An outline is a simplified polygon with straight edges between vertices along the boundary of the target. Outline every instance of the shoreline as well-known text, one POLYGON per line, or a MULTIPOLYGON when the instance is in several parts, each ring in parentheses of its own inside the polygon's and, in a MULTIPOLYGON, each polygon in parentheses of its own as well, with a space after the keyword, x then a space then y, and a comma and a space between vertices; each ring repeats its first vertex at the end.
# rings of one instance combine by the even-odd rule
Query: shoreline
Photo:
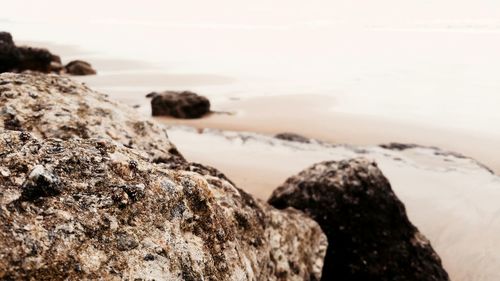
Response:
POLYGON ((438 147, 443 150, 452 151, 474 159, 488 167, 496 173, 500 174, 500 159, 494 159, 491 154, 500 142, 500 137, 496 138, 464 131, 426 126, 419 124, 376 117, 353 114, 334 112, 329 109, 330 105, 334 104, 335 100, 330 97, 293 95, 295 96, 286 96, 257 97, 226 102, 218 105, 217 111, 228 111, 235 110, 234 114, 212 114, 201 119, 185 120, 166 117, 153 117, 158 121, 168 125, 183 125, 202 129, 207 128, 231 131, 252 132, 270 135, 285 132, 291 132, 303 135, 307 137, 335 144, 368 145, 376 145, 393 142, 408 143, 426 146, 438 147))
POLYGON ((466 280, 484 273, 480 268, 496 257, 497 246, 492 247, 497 239, 500 224, 496 224, 498 209, 497 199, 500 194, 500 177, 493 175, 473 160, 428 147, 416 147, 401 151, 387 149, 376 146, 350 146, 315 143, 306 144, 286 141, 254 133, 235 132, 212 129, 201 130, 190 127, 173 126, 168 128, 169 138, 188 160, 216 167, 241 188, 260 199, 266 201, 275 188, 283 184, 285 180, 312 165, 319 162, 363 157, 375 161, 390 182, 394 191, 404 204, 409 218, 430 240, 453 280, 466 280), (461 257, 470 257, 466 267, 461 257))
POLYGON ((106 59, 84 51, 78 47, 44 42, 34 42, 22 41, 22 43, 47 48, 64 57, 70 58, 77 56, 92 63, 99 73, 95 76, 72 77, 87 84, 92 88, 109 95, 113 99, 134 106, 139 106, 137 110, 147 116, 151 116, 150 100, 144 97, 148 92, 167 90, 192 90, 211 99, 213 109, 218 112, 229 112, 233 114, 212 114, 201 119, 185 120, 163 117, 152 117, 153 119, 168 125, 186 125, 201 129, 206 128, 245 132, 253 132, 270 135, 285 132, 293 132, 315 139, 336 144, 375 145, 392 142, 411 143, 426 146, 435 146, 444 150, 453 151, 475 159, 500 175, 500 157, 492 157, 492 151, 496 151, 500 139, 500 135, 487 135, 486 133, 432 126, 429 122, 415 123, 376 116, 334 112, 336 101, 333 96, 313 95, 288 95, 241 97, 221 96, 214 94, 221 85, 229 84, 236 78, 204 73, 180 74, 163 72, 156 66, 145 62, 123 59, 106 59), (125 73, 126 78, 120 78, 125 73))

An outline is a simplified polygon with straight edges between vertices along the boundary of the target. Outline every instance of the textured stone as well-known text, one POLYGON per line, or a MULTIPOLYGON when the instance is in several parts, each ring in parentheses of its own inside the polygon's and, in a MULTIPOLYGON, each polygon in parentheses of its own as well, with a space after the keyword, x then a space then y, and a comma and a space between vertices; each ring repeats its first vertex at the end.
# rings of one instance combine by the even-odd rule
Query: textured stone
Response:
POLYGON ((278 210, 242 191, 216 169, 185 161, 169 140, 163 127, 140 119, 133 110, 64 77, 38 74, 0 74, 0 258, 0 280, 85 280, 89 279, 114 280, 319 280, 327 245, 326 237, 316 222, 294 209, 278 210))
POLYGON ((96 92, 81 84, 63 76, 34 73, 15 74, 11 73, 2 73, 0 77, 0 129, 5 129, 31 132, 35 136, 43 138, 59 138, 64 140, 75 137, 84 138, 100 138, 111 139, 127 147, 138 149, 138 153, 147 155, 151 160, 160 159, 164 162, 177 160, 183 162, 183 158, 179 153, 176 148, 168 139, 166 129, 140 117, 133 109, 125 105, 111 101, 104 95, 96 92))
POLYGON ((374 162, 361 158, 337 162, 333 161, 319 163, 287 179, 285 183, 274 191, 268 202, 278 208, 293 207, 303 211, 318 222, 328 237, 329 242, 322 280, 449 280, 448 275, 441 265, 441 260, 434 251, 429 242, 408 219, 404 206, 392 191, 390 184, 374 162))
POLYGON ((326 239, 318 224, 296 210, 279 211, 255 199, 222 178, 188 171, 170 169, 164 164, 153 164, 133 150, 109 141, 75 138, 64 141, 56 139, 39 140, 33 137, 29 138, 16 131, 7 131, 0 134, 0 170, 10 170, 10 176, 0 178, 0 280, 20 279, 70 280, 85 279, 124 279, 133 280, 137 278, 161 280, 319 280, 327 244, 326 239), (62 186, 55 192, 45 192, 38 196, 29 196, 29 201, 24 200, 24 190, 27 183, 40 187, 62 186))

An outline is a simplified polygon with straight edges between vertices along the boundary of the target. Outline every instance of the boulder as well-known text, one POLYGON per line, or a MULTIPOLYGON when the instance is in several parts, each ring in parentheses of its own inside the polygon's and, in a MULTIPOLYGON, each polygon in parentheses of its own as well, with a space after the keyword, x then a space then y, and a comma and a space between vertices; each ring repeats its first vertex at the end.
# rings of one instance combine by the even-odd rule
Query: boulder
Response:
POLYGON ((37 71, 47 73, 52 72, 56 72, 60 71, 61 67, 61 61, 59 56, 53 54, 46 49, 42 48, 38 48, 28 47, 23 46, 17 48, 21 57, 17 66, 15 66, 15 70, 20 72, 28 70, 37 71))
POLYGON ((11 34, 6 32, 0 32, 0 73, 9 71, 14 68, 19 64, 20 58, 20 54, 18 50, 13 41, 11 34))
POLYGON ((66 73, 73 75, 94 75, 97 73, 96 72, 89 63, 84 61, 78 60, 74 60, 65 65, 64 69, 65 69, 66 73))
POLYGON ((206 97, 198 95, 195 93, 187 91, 180 92, 170 91, 159 93, 154 92, 147 95, 152 98, 151 103, 153 116, 171 116, 177 118, 188 119, 199 118, 210 112, 210 102, 206 97))
POLYGON ((155 164, 145 161, 137 151, 115 144, 111 140, 74 138, 66 141, 59 139, 39 140, 23 132, 7 131, 0 134, 0 150, 2 154, 0 161, 0 209, 0 280, 25 280, 29 279, 60 280, 102 279, 211 280, 319 280, 327 245, 326 238, 318 225, 300 212, 293 210, 279 211, 255 199, 222 178, 184 170, 173 170, 163 164, 155 164))
POLYGON ((293 142, 306 143, 310 143, 311 141, 310 139, 301 135, 293 133, 289 133, 285 132, 286 133, 280 133, 275 135, 275 138, 279 139, 293 142))
POLYGON ((24 46, 20 47, 16 46, 10 33, 6 32, 0 32, 0 73, 7 72, 20 72, 28 70, 43 72, 47 73, 52 72, 60 73, 63 68, 60 57, 51 53, 51 52, 46 49, 40 48, 35 48, 24 46))
POLYGON ((278 210, 242 191, 216 169, 188 162, 172 151, 175 147, 170 142, 163 127, 140 119, 129 107, 109 101, 106 97, 66 78, 52 74, 0 74, 0 217, 0 280, 86 280, 90 279, 161 280, 319 280, 327 244, 326 237, 317 223, 294 209, 278 210))
POLYGON ((86 139, 91 138, 108 138, 127 147, 137 149, 152 162, 161 162, 184 161, 174 144, 169 141, 165 128, 139 116, 136 111, 125 105, 110 100, 104 95, 96 92, 80 83, 73 81, 69 78, 52 74, 30 73, 15 74, 11 73, 2 73, 0 77, 0 129, 4 129, 32 132, 34 136, 45 138, 59 138, 65 140, 75 137, 86 139))
POLYGON ((323 270, 322 280, 449 280, 448 274, 443 268, 440 259, 429 242, 408 219, 404 206, 394 193, 390 184, 374 162, 361 158, 337 162, 333 161, 319 163, 286 180, 284 184, 276 189, 269 200, 270 204, 278 208, 292 207, 303 211, 318 222, 328 238, 329 244, 323 270))

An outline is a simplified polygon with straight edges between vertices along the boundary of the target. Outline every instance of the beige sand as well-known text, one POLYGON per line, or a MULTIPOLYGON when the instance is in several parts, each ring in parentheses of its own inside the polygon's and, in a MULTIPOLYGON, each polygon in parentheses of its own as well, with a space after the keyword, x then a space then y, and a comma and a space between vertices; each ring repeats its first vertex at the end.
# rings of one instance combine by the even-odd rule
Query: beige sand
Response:
POLYGON ((268 134, 273 134, 283 132, 295 132, 309 137, 334 143, 344 143, 360 145, 369 145, 393 142, 414 143, 430 146, 436 146, 446 150, 454 151, 475 158, 500 174, 500 158, 494 156, 500 142, 500 136, 488 135, 436 127, 425 127, 411 123, 400 122, 379 117, 348 114, 335 112, 330 108, 336 104, 333 99, 325 96, 297 95, 295 96, 281 96, 250 98, 242 100, 230 101, 215 105, 216 109, 224 111, 233 111, 235 114, 213 114, 205 118, 196 120, 182 120, 170 118, 155 118, 160 121, 168 124, 187 125, 199 128, 214 128, 226 130, 258 132, 268 134))
MULTIPOLYGON (((500 158, 497 153, 500 142, 500 135, 471 132, 434 127, 426 122, 419 124, 378 117, 335 112, 335 101, 333 97, 314 95, 289 95, 247 98, 235 100, 227 99, 218 99, 214 96, 210 96, 214 110, 231 112, 235 114, 213 114, 206 118, 195 120, 182 120, 167 118, 155 118, 160 121, 169 124, 181 124, 201 128, 214 128, 237 131, 246 131, 273 134, 288 131, 302 134, 309 137, 336 143, 345 143, 361 145, 370 145, 391 142, 417 143, 423 145, 437 146, 447 150, 455 151, 474 158, 500 173, 500 158)), ((46 47, 61 55, 66 60, 78 58, 87 59, 98 69, 99 74, 95 76, 75 77, 95 89, 110 95, 114 99, 133 105, 140 105, 139 110, 145 114, 150 115, 149 101, 144 96, 147 92, 168 89, 188 89, 200 87, 204 88, 233 83, 234 78, 206 73, 177 74, 160 72, 155 66, 140 61, 95 57, 74 46, 68 46, 43 42, 20 42, 29 45, 46 47)))

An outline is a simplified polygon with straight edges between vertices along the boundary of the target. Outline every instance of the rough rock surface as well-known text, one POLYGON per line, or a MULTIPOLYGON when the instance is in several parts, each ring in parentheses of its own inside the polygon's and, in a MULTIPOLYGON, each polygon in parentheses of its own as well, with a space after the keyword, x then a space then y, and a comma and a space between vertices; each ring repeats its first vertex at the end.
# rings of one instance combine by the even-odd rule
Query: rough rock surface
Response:
POLYGON ((124 279, 133 280, 137 278, 161 280, 319 280, 326 247, 326 238, 318 225, 300 212, 290 209, 283 212, 257 201, 222 178, 186 171, 169 169, 163 164, 153 164, 134 150, 102 140, 77 138, 66 141, 58 139, 38 140, 24 132, 8 131, 0 135, 0 250, 0 280, 35 278, 39 280, 75 279, 124 279))
POLYGON ((31 70, 43 72, 59 72, 62 68, 60 58, 46 49, 21 46, 22 47, 17 47, 14 42, 10 33, 4 32, 0 32, 0 73, 9 71, 12 72, 19 72, 27 70, 31 70))
POLYGON ((14 74, 10 73, 2 73, 0 77, 0 128, 21 131, 30 131, 36 136, 43 138, 59 138, 64 140, 74 137, 85 138, 109 138, 130 148, 137 148, 140 152, 148 155, 152 162, 166 162, 177 159, 183 159, 175 147, 168 139, 166 129, 139 117, 134 110, 122 104, 111 101, 104 95, 96 92, 81 84, 66 77, 33 73, 14 74))
POLYGON ((109 280, 133 279, 153 280, 319 280, 327 244, 326 238, 317 223, 296 210, 279 211, 259 201, 233 185, 225 176, 215 169, 183 160, 168 139, 164 129, 147 121, 141 121, 128 107, 109 101, 106 97, 64 77, 38 74, 0 74, 0 258, 0 280, 62 280, 100 279, 109 280))
POLYGON ((207 98, 188 91, 178 92, 170 91, 159 93, 154 92, 147 95, 152 98, 151 103, 153 116, 172 116, 176 118, 190 119, 199 118, 210 112, 210 102, 207 98))
POLYGON ((294 207, 305 212, 319 223, 328 237, 329 243, 321 280, 449 280, 448 276, 441 264, 441 260, 432 248, 429 242, 408 219, 404 206, 392 191, 390 184, 374 162, 360 158, 349 160, 324 162, 316 164, 309 168, 290 178, 272 194, 268 202, 278 208, 294 207))
POLYGON ((94 75, 97 73, 88 62, 83 61, 79 60, 74 60, 65 65, 64 69, 66 73, 73 75, 94 75))
POLYGON ((279 139, 284 140, 295 142, 306 143, 310 143, 311 141, 310 139, 301 135, 293 133, 280 133, 275 135, 275 138, 279 139))

